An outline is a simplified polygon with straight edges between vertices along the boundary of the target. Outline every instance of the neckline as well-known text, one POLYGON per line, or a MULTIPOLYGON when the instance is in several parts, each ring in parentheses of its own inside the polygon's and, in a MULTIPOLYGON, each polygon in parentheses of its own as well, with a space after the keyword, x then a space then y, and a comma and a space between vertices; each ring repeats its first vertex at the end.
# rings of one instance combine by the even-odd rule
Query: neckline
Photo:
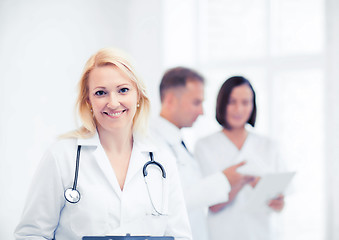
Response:
POLYGON ((223 137, 237 150, 237 152, 242 152, 244 148, 245 149, 246 148, 249 137, 250 139, 251 133, 252 132, 247 131, 247 135, 244 142, 243 143, 241 148, 239 149, 231 139, 221 130, 220 132, 223 137))

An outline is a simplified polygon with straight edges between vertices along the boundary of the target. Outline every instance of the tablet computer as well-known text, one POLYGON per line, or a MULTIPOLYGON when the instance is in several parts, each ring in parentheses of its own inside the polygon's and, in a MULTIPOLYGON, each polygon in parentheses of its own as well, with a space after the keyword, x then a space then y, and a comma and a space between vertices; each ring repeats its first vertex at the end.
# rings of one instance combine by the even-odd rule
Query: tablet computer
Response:
POLYGON ((294 172, 285 172, 283 173, 267 174, 263 175, 257 185, 253 190, 252 196, 249 197, 247 206, 246 210, 256 211, 267 208, 267 205, 270 200, 274 198, 279 194, 283 194, 293 178, 296 173, 294 172))

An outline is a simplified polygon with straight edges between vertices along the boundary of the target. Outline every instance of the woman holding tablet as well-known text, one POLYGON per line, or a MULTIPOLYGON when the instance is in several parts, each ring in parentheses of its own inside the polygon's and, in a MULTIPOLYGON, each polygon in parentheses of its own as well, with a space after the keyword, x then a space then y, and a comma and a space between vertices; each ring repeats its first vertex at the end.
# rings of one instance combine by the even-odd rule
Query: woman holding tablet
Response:
POLYGON ((247 161, 243 167, 238 168, 239 172, 255 176, 257 176, 256 180, 240 189, 235 189, 230 192, 228 202, 211 207, 209 211, 208 221, 210 240, 230 239, 245 240, 263 240, 276 239, 271 236, 270 217, 273 211, 278 212, 282 210, 284 206, 284 196, 280 195, 268 202, 266 210, 249 212, 246 208, 246 203, 261 175, 268 173, 275 173, 283 169, 276 146, 272 141, 265 137, 254 133, 246 128, 247 124, 255 127, 256 115, 256 104, 255 93, 250 82, 245 78, 240 76, 236 76, 228 79, 222 86, 217 97, 216 116, 218 123, 222 126, 222 130, 212 134, 198 141, 195 148, 195 155, 199 162, 205 175, 209 175, 242 161, 247 161))

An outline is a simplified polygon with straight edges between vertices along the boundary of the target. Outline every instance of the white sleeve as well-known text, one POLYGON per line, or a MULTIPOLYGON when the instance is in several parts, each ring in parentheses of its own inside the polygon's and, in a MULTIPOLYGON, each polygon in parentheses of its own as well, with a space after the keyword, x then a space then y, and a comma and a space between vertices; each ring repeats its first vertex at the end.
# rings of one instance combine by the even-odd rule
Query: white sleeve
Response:
POLYGON ((228 195, 231 188, 229 183, 225 175, 221 172, 217 172, 217 173, 209 175, 204 177, 198 181, 192 186, 185 190, 185 198, 188 210, 192 210, 203 207, 209 207, 221 203, 228 201, 228 195))
POLYGON ((201 207, 207 207, 212 206, 216 204, 228 201, 228 197, 231 187, 227 178, 222 172, 213 172, 212 170, 208 169, 206 163, 209 157, 208 152, 205 145, 198 142, 195 148, 194 156, 200 166, 201 172, 203 176, 196 184, 185 191, 185 197, 189 211, 201 207))
POLYGON ((16 240, 31 239, 31 240, 50 239, 54 239, 54 232, 58 225, 60 213, 64 205, 63 190, 64 192, 59 166, 50 152, 47 152, 40 163, 31 183, 23 213, 21 220, 15 230, 14 235, 16 240))
POLYGON ((203 176, 207 176, 215 173, 216 171, 214 167, 213 166, 213 159, 211 159, 211 155, 212 156, 216 153, 211 153, 209 148, 208 145, 200 140, 196 143, 194 153, 195 158, 199 164, 202 172, 203 176))
POLYGON ((173 163, 171 167, 171 173, 170 171, 171 176, 168 176, 170 181, 169 192, 170 190, 169 197, 169 201, 168 218, 169 216, 168 225, 166 231, 166 235, 170 236, 174 236, 176 240, 192 240, 192 235, 188 217, 183 193, 181 183, 179 177, 178 170, 174 160, 173 159, 173 163))

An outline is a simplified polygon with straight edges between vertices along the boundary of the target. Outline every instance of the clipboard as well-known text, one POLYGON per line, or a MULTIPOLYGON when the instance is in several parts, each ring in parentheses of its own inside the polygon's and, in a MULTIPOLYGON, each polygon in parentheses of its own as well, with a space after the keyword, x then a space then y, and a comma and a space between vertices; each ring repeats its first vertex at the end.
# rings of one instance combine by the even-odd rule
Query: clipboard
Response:
POLYGON ((81 239, 84 240, 174 240, 174 237, 168 236, 135 236, 128 235, 124 236, 85 236, 81 239))

